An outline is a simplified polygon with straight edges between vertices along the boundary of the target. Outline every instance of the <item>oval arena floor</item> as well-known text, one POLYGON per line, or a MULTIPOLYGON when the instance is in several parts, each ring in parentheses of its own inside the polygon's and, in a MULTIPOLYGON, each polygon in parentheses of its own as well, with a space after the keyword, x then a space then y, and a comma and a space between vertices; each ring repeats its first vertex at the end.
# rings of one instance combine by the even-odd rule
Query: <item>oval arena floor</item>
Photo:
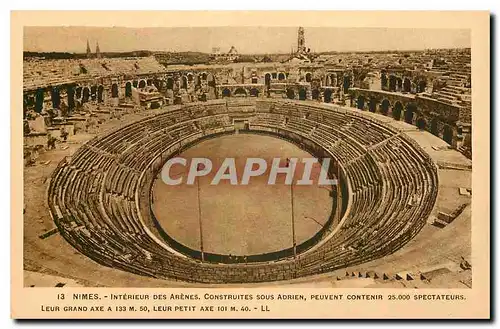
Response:
MULTIPOLYGON (((454 209, 460 202, 454 194, 459 187, 470 187, 470 172, 466 170, 451 174, 449 169, 438 168, 439 161, 470 165, 457 152, 443 148, 443 142, 428 133, 379 115, 364 114, 352 109, 337 109, 330 114, 325 106, 318 110, 312 105, 263 101, 249 120, 252 127, 264 131, 275 130, 293 132, 320 144, 342 163, 349 183, 350 203, 340 225, 317 245, 296 260, 279 262, 275 264, 246 265, 246 272, 255 271, 250 280, 267 284, 297 283, 311 285, 344 286, 360 282, 341 278, 347 269, 358 276, 370 270, 387 273, 432 271, 446 268, 451 272, 462 256, 470 257, 470 207, 454 222, 441 230, 428 225, 429 217, 437 213, 439 207, 454 209), (445 246, 429 250, 421 247, 435 243, 445 246), (320 122, 339 127, 338 131, 329 129, 320 122)), ((134 124, 92 140, 73 153, 81 144, 80 140, 70 140, 70 147, 43 154, 39 162, 51 160, 43 170, 25 169, 25 180, 35 187, 26 193, 25 236, 25 269, 29 279, 34 271, 62 279, 67 278, 85 285, 164 286, 167 281, 172 285, 184 285, 189 283, 175 282, 190 269, 191 280, 206 283, 236 283, 246 281, 244 276, 229 274, 226 269, 237 270, 238 265, 202 265, 171 255, 141 224, 141 218, 146 221, 142 198, 135 191, 140 188, 140 180, 155 179, 147 176, 148 159, 136 156, 160 148, 164 139, 188 138, 209 130, 226 129, 231 126, 231 109, 225 104, 215 104, 213 108, 214 118, 196 117, 196 105, 190 111, 195 117, 186 117, 181 130, 174 127, 157 140, 139 131, 146 125, 153 133, 157 123, 164 128, 171 110, 152 118, 139 115, 134 118, 144 118, 142 123, 134 124), (37 236, 54 226, 50 215, 33 213, 29 205, 42 205, 50 177, 49 204, 65 239, 58 235, 42 240, 37 236), (70 194, 77 186, 83 186, 81 195, 70 194), (57 164, 63 157, 73 155, 69 162, 57 164), (129 146, 142 138, 144 142, 129 150, 129 146), (221 276, 211 282, 207 273, 221 276), (114 160, 117 155, 123 165, 116 165, 114 160), (90 201, 85 204, 77 202, 83 197, 90 201), (173 261, 178 272, 170 271, 173 261), (138 202, 142 208, 140 212, 134 209, 138 202), (71 247, 66 241, 70 242, 80 253, 71 247), (99 206, 102 201, 108 209, 99 206)), ((301 231, 305 238, 315 232, 313 228, 301 231)), ((371 277, 364 285, 377 284, 371 277)), ((239 253, 253 250, 240 248, 239 253)), ((270 250, 282 246, 267 246, 270 250)), ((454 281, 458 287, 462 279, 454 281)), ((290 241, 290 234, 283 241, 290 241)), ((27 278, 24 285, 30 285, 27 278)))
POLYGON ((295 145, 274 137, 250 134, 239 134, 219 137, 202 142, 177 155, 189 160, 196 157, 210 159, 214 168, 210 174, 199 179, 199 184, 189 185, 185 183, 187 169, 182 166, 172 167, 172 176, 184 179, 184 184, 173 186, 165 184, 160 177, 156 179, 153 190, 154 200, 153 209, 162 227, 173 239, 195 250, 200 250, 203 244, 204 251, 218 254, 249 255, 273 252, 292 247, 294 241, 299 244, 312 237, 324 225, 331 213, 333 201, 329 194, 329 188, 316 185, 294 185, 294 225, 292 226, 291 185, 285 185, 281 174, 275 185, 268 185, 269 167, 263 175, 251 179, 248 185, 231 185, 227 180, 215 185, 210 185, 224 158, 235 158, 237 176, 240 182, 247 158, 260 157, 270 164, 273 158, 282 158, 282 162, 287 158, 308 158, 312 156, 295 145))

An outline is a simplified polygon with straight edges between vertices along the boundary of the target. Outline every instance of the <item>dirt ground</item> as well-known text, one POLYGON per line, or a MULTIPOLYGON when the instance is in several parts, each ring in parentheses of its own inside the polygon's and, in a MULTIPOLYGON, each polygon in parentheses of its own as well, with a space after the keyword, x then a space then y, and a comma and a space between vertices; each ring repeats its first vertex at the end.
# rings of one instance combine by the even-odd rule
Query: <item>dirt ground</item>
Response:
MULTIPOLYGON (((156 180, 153 191, 154 199, 154 212, 162 227, 170 236, 179 242, 194 249, 200 250, 202 237, 204 251, 222 254, 249 255, 279 251, 293 246, 293 232, 297 245, 310 238, 321 229, 331 214, 333 201, 326 187, 316 185, 293 185, 293 193, 294 227, 292 227, 292 214, 291 185, 284 185, 284 175, 279 175, 275 185, 269 185, 268 180, 272 159, 279 157, 284 163, 287 158, 309 158, 313 156, 292 144, 277 138, 250 134, 240 134, 221 137, 201 142, 178 156, 190 160, 196 157, 210 158, 213 164, 213 169, 209 175, 201 177, 197 183, 189 186, 186 182, 185 173, 188 169, 183 166, 172 167, 172 175, 178 178, 183 177, 183 183, 179 185, 167 185, 160 179, 156 180), (269 165, 265 173, 261 176, 251 178, 248 185, 232 185, 225 179, 217 185, 210 185, 224 158, 235 158, 236 172, 240 182, 247 158, 258 157, 265 159, 269 165)), ((298 166, 295 172, 298 180, 302 175, 298 166)), ((314 170, 320 170, 318 164, 314 170)))

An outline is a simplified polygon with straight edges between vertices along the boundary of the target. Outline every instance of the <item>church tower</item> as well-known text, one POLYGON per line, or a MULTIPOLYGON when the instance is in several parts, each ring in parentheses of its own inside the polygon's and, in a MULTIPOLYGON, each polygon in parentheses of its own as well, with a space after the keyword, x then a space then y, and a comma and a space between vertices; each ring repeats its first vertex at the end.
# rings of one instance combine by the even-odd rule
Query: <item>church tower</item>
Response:
POLYGON ((92 55, 91 50, 88 39, 87 40, 87 45, 86 54, 87 58, 91 58, 92 55))
POLYGON ((96 58, 101 58, 101 55, 99 45, 97 40, 96 45, 96 58))
POLYGON ((299 27, 298 31, 297 48, 297 53, 304 53, 306 52, 305 39, 304 33, 304 29, 303 27, 299 27))

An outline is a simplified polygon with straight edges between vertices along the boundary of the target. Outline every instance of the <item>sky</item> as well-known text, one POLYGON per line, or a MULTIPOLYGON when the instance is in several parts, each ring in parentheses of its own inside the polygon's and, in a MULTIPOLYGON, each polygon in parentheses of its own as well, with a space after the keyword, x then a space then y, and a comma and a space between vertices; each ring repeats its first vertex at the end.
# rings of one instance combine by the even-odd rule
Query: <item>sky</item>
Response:
MULTIPOLYGON (((120 52, 138 50, 165 51, 196 51, 210 53, 213 47, 219 47, 222 52, 227 52, 233 44, 240 54, 290 53, 292 47, 296 50, 298 27, 187 27, 163 28, 159 27, 137 28, 115 27, 24 27, 24 51, 52 52, 50 51, 85 53, 88 39, 93 52, 98 41, 101 52, 120 52)), ((470 29, 426 29, 370 28, 304 27, 305 31, 306 46, 314 52, 340 51, 419 50, 433 48, 459 48, 470 47, 470 29)))

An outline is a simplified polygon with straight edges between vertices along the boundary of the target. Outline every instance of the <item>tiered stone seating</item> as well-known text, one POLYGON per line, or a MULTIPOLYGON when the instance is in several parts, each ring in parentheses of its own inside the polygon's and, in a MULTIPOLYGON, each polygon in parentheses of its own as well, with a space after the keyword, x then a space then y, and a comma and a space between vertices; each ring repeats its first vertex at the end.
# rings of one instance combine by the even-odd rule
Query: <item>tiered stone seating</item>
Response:
POLYGON ((232 126, 230 114, 220 102, 214 105, 193 104, 172 110, 161 111, 89 141, 71 157, 61 162, 53 173, 49 189, 49 203, 52 215, 63 236, 79 251, 104 265, 147 276, 208 283, 286 280, 355 265, 387 255, 398 249, 418 233, 425 223, 437 196, 437 176, 436 167, 425 152, 410 138, 372 119, 339 109, 289 102, 264 100, 255 104, 255 113, 247 115, 251 131, 264 127, 276 132, 287 129, 321 146, 335 158, 344 174, 345 197, 349 198, 339 229, 324 238, 320 244, 298 255, 297 259, 285 259, 273 263, 223 264, 201 262, 193 258, 179 257, 159 243, 159 238, 146 229, 145 216, 153 215, 142 206, 144 191, 156 177, 151 164, 170 147, 228 129, 232 126))

